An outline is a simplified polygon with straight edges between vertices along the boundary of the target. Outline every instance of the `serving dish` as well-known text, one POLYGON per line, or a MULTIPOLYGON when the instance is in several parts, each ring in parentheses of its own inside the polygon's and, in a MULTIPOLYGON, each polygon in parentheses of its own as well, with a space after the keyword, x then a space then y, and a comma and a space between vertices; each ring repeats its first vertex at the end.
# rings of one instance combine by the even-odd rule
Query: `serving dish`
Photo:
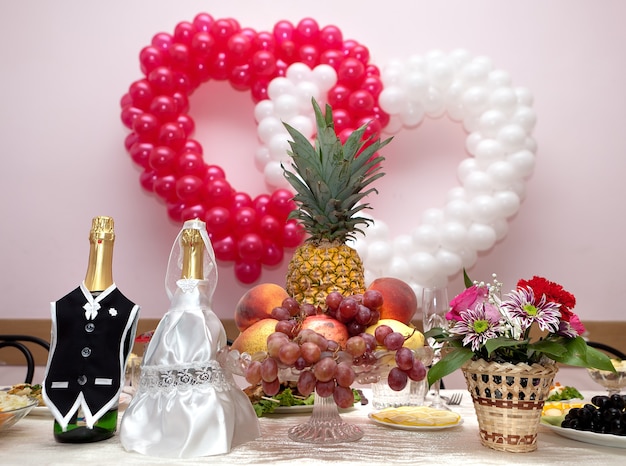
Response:
POLYGON ((586 431, 581 431, 573 429, 564 428, 550 424, 542 420, 541 424, 549 429, 556 434, 566 438, 586 443, 602 446, 621 448, 626 448, 626 436, 621 436, 610 434, 603 434, 586 431))

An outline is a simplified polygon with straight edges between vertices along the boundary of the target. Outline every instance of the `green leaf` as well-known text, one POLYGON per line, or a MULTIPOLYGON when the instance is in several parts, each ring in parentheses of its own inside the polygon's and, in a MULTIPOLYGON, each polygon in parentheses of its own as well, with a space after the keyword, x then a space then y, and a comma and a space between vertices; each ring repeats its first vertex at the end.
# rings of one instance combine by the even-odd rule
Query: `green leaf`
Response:
POLYGON ((489 355, 490 355, 495 351, 500 348, 507 347, 518 347, 522 346, 528 342, 528 340, 518 340, 502 337, 487 340, 484 345, 489 355))
POLYGON ((561 342, 557 342, 552 340, 545 339, 528 345, 529 349, 546 355, 552 359, 562 356, 566 351, 566 349, 561 342))
POLYGON ((461 368, 463 364, 471 359, 474 355, 470 348, 462 347, 458 347, 447 353, 443 359, 433 365, 428 371, 427 378, 429 386, 446 376, 461 368))
POLYGON ((463 271, 464 283, 467 289, 473 286, 474 285, 473 282, 468 275, 466 270, 464 267, 463 271))

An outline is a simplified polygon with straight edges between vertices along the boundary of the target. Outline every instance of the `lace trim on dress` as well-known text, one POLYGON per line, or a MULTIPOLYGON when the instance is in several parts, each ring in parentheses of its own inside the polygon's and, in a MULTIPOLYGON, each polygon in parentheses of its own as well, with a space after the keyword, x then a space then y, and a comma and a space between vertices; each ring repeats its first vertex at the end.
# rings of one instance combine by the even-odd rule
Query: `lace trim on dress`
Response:
POLYGON ((182 391, 191 389, 195 387, 201 388, 209 386, 219 391, 224 391, 231 390, 233 385, 217 361, 213 360, 203 363, 197 363, 192 365, 170 366, 143 366, 141 372, 140 389, 157 390, 170 392, 176 390, 182 391))

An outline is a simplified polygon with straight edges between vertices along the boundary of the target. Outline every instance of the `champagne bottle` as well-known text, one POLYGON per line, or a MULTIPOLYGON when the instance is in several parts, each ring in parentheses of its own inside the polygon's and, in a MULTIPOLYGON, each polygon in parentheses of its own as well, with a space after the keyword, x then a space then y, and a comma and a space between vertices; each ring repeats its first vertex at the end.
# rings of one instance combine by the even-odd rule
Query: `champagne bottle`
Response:
MULTIPOLYGON (((93 218, 89 238, 90 245, 87 271, 84 282, 85 286, 95 297, 108 288, 114 283, 112 269, 113 250, 115 237, 113 217, 100 216, 93 218)), ((109 410, 90 428, 86 425, 82 408, 77 411, 64 431, 57 421, 54 422, 53 430, 55 441, 63 443, 84 443, 100 441, 112 437, 116 431, 118 418, 118 407, 109 410)))
POLYGON ((203 280, 203 261, 204 243, 199 229, 183 229, 182 240, 183 257, 181 275, 181 279, 194 279, 203 280))

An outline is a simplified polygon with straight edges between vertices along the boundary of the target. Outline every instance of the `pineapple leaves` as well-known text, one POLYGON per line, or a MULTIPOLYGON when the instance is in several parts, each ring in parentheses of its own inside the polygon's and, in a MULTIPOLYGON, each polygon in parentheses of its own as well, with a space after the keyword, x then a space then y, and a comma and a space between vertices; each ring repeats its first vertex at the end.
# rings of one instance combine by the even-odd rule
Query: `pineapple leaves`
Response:
POLYGON ((363 140, 367 124, 352 132, 343 145, 335 132, 332 108, 327 104, 324 115, 316 100, 312 99, 317 129, 314 145, 303 135, 290 125, 283 123, 291 138, 290 145, 291 171, 283 167, 284 176, 296 192, 294 200, 299 207, 288 216, 300 221, 313 240, 342 241, 354 237, 356 232, 363 233, 357 226, 361 224, 368 225, 372 221, 355 215, 363 209, 370 208, 368 204, 356 205, 371 193, 378 193, 375 188, 364 189, 384 175, 379 164, 385 159, 375 153, 390 142, 391 138, 384 141, 363 140))

